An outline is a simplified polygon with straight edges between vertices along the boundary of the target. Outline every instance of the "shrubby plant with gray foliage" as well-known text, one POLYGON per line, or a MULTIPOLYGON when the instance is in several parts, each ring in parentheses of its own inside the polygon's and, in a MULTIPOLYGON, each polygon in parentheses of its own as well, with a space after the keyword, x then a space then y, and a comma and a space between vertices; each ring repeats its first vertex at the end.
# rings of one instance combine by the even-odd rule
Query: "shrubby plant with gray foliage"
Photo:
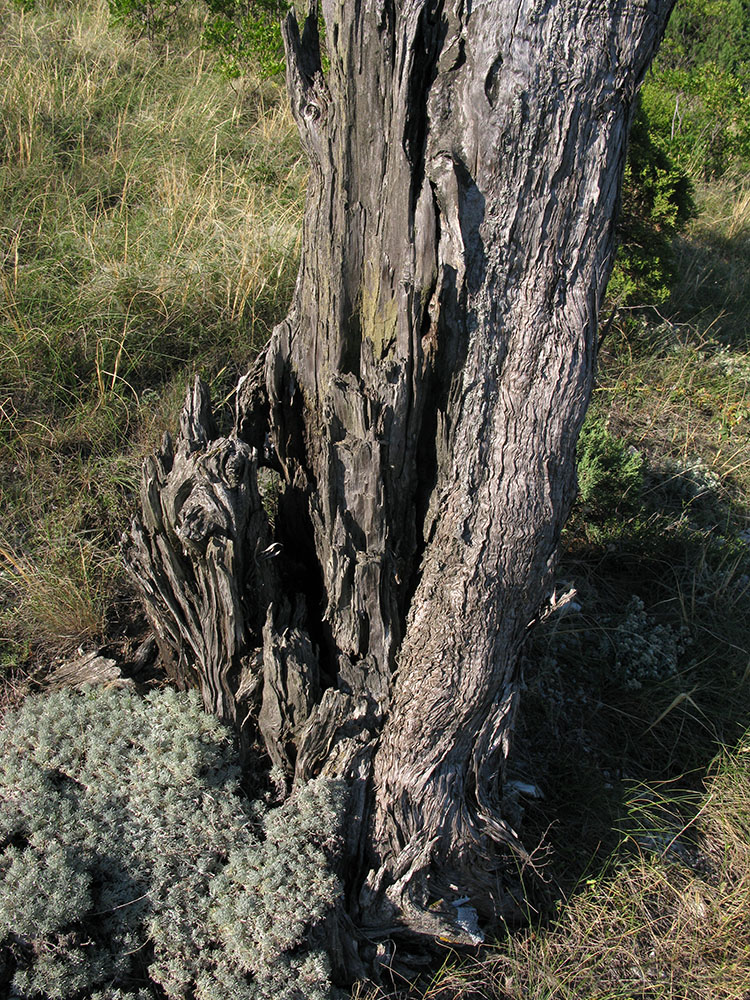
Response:
POLYGON ((322 1000, 331 996, 327 958, 304 944, 311 928, 324 917, 340 892, 329 862, 337 844, 344 788, 321 779, 310 783, 279 808, 244 800, 239 793, 236 749, 228 730, 201 710, 197 697, 164 690, 142 698, 131 691, 90 689, 82 692, 64 691, 28 699, 19 710, 6 716, 0 738, 0 938, 14 970, 15 995, 31 998, 147 1000, 155 983, 170 1000, 322 1000))
POLYGON ((687 635, 684 630, 678 631, 668 624, 659 624, 647 613, 643 601, 634 594, 625 608, 623 615, 610 621, 600 644, 602 655, 613 659, 617 676, 628 690, 639 690, 645 683, 663 681, 677 673, 680 657, 685 650, 687 635))
POLYGON ((595 608, 593 615, 581 616, 581 606, 575 601, 568 602, 540 628, 534 641, 534 656, 537 667, 532 682, 542 698, 547 716, 564 714, 569 706, 585 704, 597 690, 596 699, 602 698, 601 687, 614 685, 632 692, 667 681, 678 674, 690 642, 690 632, 685 626, 679 627, 660 621, 648 611, 639 595, 632 595, 618 610, 605 612, 595 608))

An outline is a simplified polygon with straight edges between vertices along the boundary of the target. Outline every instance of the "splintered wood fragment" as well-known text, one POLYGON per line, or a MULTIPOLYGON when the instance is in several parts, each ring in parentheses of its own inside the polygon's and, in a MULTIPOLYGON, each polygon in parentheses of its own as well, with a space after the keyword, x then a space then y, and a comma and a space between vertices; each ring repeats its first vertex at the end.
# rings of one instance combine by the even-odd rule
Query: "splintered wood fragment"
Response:
POLYGON ((80 688, 89 685, 112 687, 133 687, 133 681, 123 676, 121 668, 114 659, 104 656, 101 652, 91 651, 66 660, 55 667, 39 681, 45 689, 54 691, 69 687, 80 688))
POLYGON ((200 688, 206 708, 229 722, 237 722, 236 694, 244 667, 246 673, 253 648, 261 646, 263 623, 275 584, 271 560, 256 559, 256 552, 268 549, 272 543, 267 518, 257 486, 257 451, 235 436, 220 437, 215 427, 206 386, 197 378, 183 406, 179 434, 173 446, 167 438, 159 454, 145 462, 141 491, 142 513, 122 540, 126 564, 140 590, 164 657, 175 679, 182 685, 195 684, 200 688))
POLYGON ((308 635, 293 624, 289 607, 286 603, 278 613, 270 605, 263 631, 263 687, 262 702, 258 720, 260 730, 273 762, 289 775, 293 775, 296 756, 296 742, 318 699, 318 669, 317 660, 308 635))

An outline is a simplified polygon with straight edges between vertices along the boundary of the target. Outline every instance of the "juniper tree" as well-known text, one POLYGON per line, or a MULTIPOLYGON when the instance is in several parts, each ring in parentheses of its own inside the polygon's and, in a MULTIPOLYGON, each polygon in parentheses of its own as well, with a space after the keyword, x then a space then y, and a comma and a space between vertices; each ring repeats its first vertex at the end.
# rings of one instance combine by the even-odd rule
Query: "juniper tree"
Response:
POLYGON ((351 972, 373 955, 372 942, 395 933, 460 942, 477 940, 463 898, 488 922, 510 912, 514 905, 501 858, 521 845, 503 813, 503 775, 518 697, 518 661, 527 630, 549 596, 556 545, 574 494, 574 448, 593 380, 598 307, 612 263, 614 226, 634 98, 667 22, 674 0, 372 0, 322 1, 327 71, 321 57, 318 2, 312 1, 301 35, 293 13, 284 23, 288 90, 310 169, 299 276, 290 310, 237 390, 235 429, 219 436, 201 384, 189 395, 176 444, 169 439, 145 467, 141 515, 125 544, 128 563, 140 583, 166 662, 182 684, 199 684, 207 708, 240 725, 256 725, 270 755, 291 786, 319 773, 348 781, 346 910, 363 933, 344 958, 351 972), (282 483, 272 528, 257 487, 258 468, 272 468, 282 483))

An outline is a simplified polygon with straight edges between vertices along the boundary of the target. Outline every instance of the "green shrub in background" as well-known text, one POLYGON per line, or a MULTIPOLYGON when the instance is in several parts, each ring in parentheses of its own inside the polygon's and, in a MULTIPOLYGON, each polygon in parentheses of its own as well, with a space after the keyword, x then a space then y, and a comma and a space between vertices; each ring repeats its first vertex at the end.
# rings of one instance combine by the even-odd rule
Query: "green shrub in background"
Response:
POLYGON ((693 177, 709 179, 720 176, 733 166, 740 171, 745 171, 750 163, 750 94, 748 72, 739 77, 709 62, 690 69, 665 70, 659 64, 644 85, 641 98, 650 118, 653 140, 693 177))
MULTIPOLYGON (((108 0, 110 12, 114 22, 124 24, 137 33, 145 35, 152 44, 167 42, 176 36, 193 15, 203 20, 202 39, 203 46, 217 55, 219 67, 225 76, 232 78, 241 77, 250 67, 265 78, 284 72, 284 52, 280 26, 281 18, 291 9, 291 3, 286 0, 176 0, 108 0)), ((33 5, 34 0, 19 0, 33 5)))
POLYGON ((579 439, 577 457, 578 490, 587 524, 593 526, 605 524, 615 516, 624 517, 631 516, 640 509, 645 462, 642 456, 609 431, 604 420, 592 414, 585 422, 579 439))
POLYGON ((618 253, 608 293, 614 304, 627 306, 656 305, 666 300, 675 282, 675 264, 672 252, 673 239, 695 213, 690 180, 700 181, 724 175, 744 177, 750 167, 750 0, 679 0, 672 14, 663 43, 641 91, 639 106, 631 129, 618 232, 618 253))
POLYGON ((263 802, 246 802, 239 794, 236 749, 227 731, 200 708, 197 697, 164 690, 143 698, 129 691, 90 689, 82 693, 64 692, 29 698, 17 712, 6 715, 0 739, 0 939, 15 970, 14 987, 20 997, 65 1000, 92 995, 140 1000, 151 996, 154 983, 169 1000, 323 1000, 331 995, 326 957, 305 947, 306 934, 330 909, 340 888, 328 861, 336 846, 343 789, 320 779, 271 812, 263 802))
POLYGON ((649 118, 640 104, 630 130, 627 162, 623 181, 622 206, 617 229, 618 240, 617 257, 608 288, 608 297, 617 305, 654 305, 667 299, 675 279, 675 264, 672 250, 673 238, 695 213, 691 184, 687 175, 653 139, 649 118))
POLYGON ((660 62, 666 68, 686 68, 691 69, 711 61, 722 70, 736 74, 746 71, 750 58, 750 0, 679 0, 671 16, 667 32, 659 56, 660 62))
POLYGON ((647 110, 654 140, 691 176, 708 178, 718 176, 733 166, 745 171, 750 163, 750 0, 680 0, 672 14, 661 50, 643 89, 643 103, 647 110))
MULTIPOLYGON (((185 22, 188 15, 188 6, 184 0, 108 0, 110 11, 114 24, 123 24, 146 36, 152 44, 162 39, 166 40, 171 39, 185 22)), ((24 0, 28 3, 34 0, 24 0)))
POLYGON ((284 71, 284 51, 280 28, 281 18, 291 9, 291 4, 285 0, 204 0, 209 13, 203 33, 204 46, 218 55, 223 73, 230 78, 240 77, 249 65, 256 65, 263 76, 273 76, 284 71))

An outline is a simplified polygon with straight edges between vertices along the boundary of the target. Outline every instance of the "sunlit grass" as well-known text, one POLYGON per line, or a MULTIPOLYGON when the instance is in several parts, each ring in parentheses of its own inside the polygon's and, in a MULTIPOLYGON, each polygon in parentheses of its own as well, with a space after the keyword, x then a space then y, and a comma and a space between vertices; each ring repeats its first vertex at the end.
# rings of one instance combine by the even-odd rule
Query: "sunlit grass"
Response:
POLYGON ((175 421, 186 383, 199 371, 221 401, 264 341, 287 304, 295 276, 306 168, 281 88, 276 83, 224 80, 199 44, 199 24, 176 44, 157 50, 111 24, 107 4, 39 5, 29 13, 0 0, 3 30, 0 64, 0 494, 4 513, 3 537, 7 553, 1 635, 17 649, 39 654, 58 638, 63 645, 77 629, 80 640, 103 636, 116 592, 107 597, 96 576, 116 559, 117 538, 131 513, 140 458, 175 421), (70 552, 92 553, 88 588, 70 552))
POLYGON ((22 14, 10 8, 3 17, 8 24, 0 61, 2 132, 0 198, 3 270, 1 311, 4 382, 17 410, 37 403, 56 413, 77 405, 81 395, 130 394, 136 402, 140 390, 189 361, 221 357, 240 363, 264 338, 293 277, 304 169, 286 110, 273 91, 268 107, 256 88, 232 89, 193 51, 173 53, 167 60, 110 27, 105 7, 22 14))
POLYGON ((677 243, 679 280, 663 310, 625 316, 608 338, 602 355, 595 404, 610 414, 611 425, 627 434, 628 441, 658 463, 667 457, 687 465, 699 461, 719 479, 722 490, 739 500, 747 519, 747 498, 750 493, 750 354, 747 319, 750 312, 750 197, 746 183, 726 180, 700 186, 697 192, 698 215, 677 243))

